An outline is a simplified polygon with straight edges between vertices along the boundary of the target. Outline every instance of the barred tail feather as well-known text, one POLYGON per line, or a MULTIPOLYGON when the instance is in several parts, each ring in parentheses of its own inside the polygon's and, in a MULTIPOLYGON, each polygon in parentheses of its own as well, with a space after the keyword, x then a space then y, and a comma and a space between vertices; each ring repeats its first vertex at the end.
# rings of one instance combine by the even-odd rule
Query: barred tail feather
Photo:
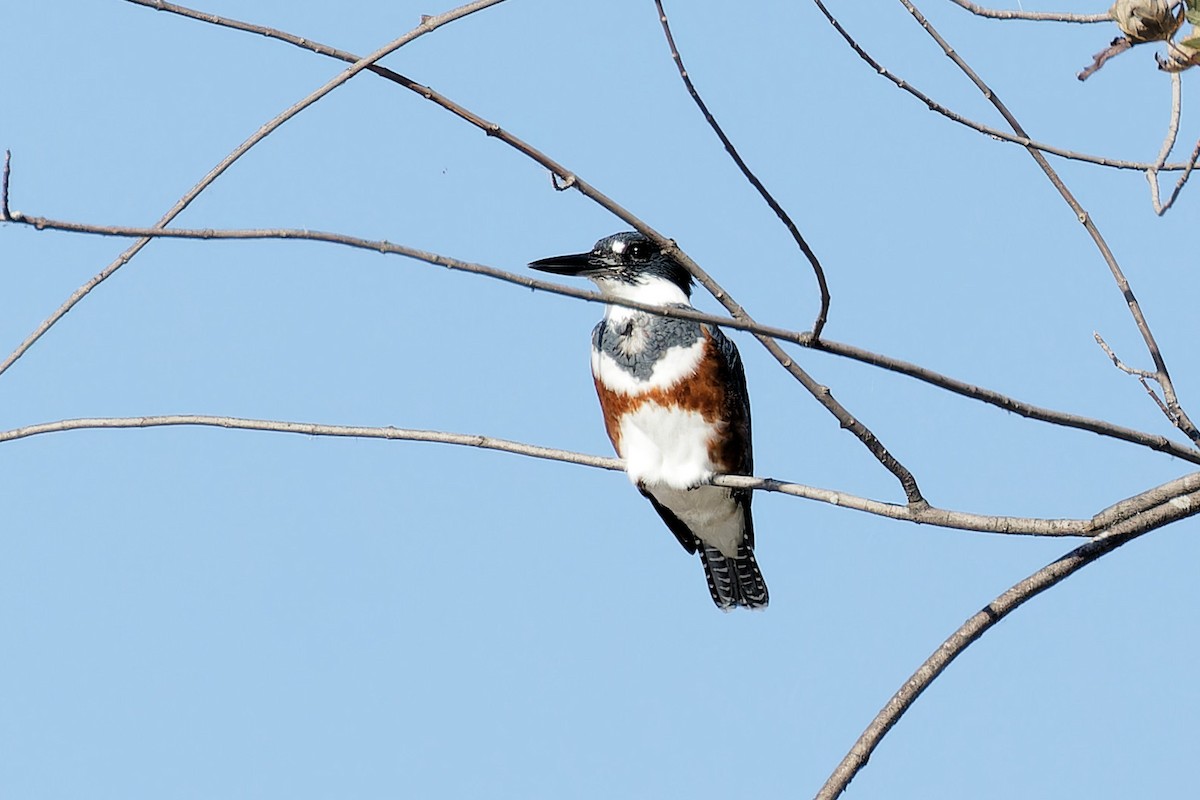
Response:
POLYGON ((704 545, 699 550, 713 602, 724 612, 739 606, 750 608, 765 608, 769 601, 768 591, 752 550, 743 542, 736 558, 728 558, 717 548, 704 545))

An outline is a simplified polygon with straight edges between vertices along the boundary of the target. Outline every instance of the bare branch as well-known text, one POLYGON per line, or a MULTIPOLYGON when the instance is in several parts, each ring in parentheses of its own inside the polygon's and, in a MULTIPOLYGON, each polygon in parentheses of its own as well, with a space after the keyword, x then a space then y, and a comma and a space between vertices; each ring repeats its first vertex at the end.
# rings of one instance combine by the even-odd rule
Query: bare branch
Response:
POLYGON ((689 94, 711 128, 720 140, 736 166, 780 220, 812 267, 820 291, 820 307, 812 328, 813 340, 819 339, 827 320, 831 298, 823 268, 814 252, 789 215, 745 162, 736 148, 710 111, 695 87, 683 63, 672 33, 668 19, 661 0, 655 0, 661 24, 674 62, 689 94))
MULTIPOLYGON (((1035 148, 1026 149, 1087 231, 1102 256, 1126 302, 1131 314, 1155 365, 1155 379, 1161 387, 1171 418, 1178 429, 1196 443, 1200 443, 1200 432, 1179 403, 1165 360, 1129 283, 1102 235, 1086 211, 1070 191, 1042 153, 1035 148)), ((1004 118, 1016 134, 1026 136, 1024 129, 992 88, 988 86, 945 40, 910 0, 898 0, 941 48, 943 52, 971 81, 1004 118)))
MULTIPOLYGON (((1140 514, 1150 507, 1200 487, 1200 471, 1125 499, 1089 519, 1048 519, 983 515, 931 507, 891 504, 838 491, 758 477, 719 474, 712 479, 713 485, 777 492, 887 518, 953 529, 1000 534, 1044 536, 1090 536, 1120 521, 1140 514)), ((0 444, 40 435, 78 430, 197 426, 318 436, 417 441, 475 447, 621 472, 625 465, 621 459, 597 456, 480 435, 389 427, 365 427, 204 415, 159 415, 153 416, 67 419, 0 431, 0 444)))
MULTIPOLYGON (((380 59, 418 38, 448 23, 503 1, 499 0, 476 0, 441 15, 423 17, 420 25, 366 57, 356 60, 352 66, 297 103, 290 107, 263 126, 228 155, 190 190, 156 223, 155 227, 164 227, 179 215, 190 203, 248 150, 294 116, 380 59)), ((99 273, 80 287, 54 312, 33 331, 0 365, 1 376, 42 336, 97 286, 128 262, 150 242, 151 238, 142 238, 133 244, 99 273)), ((142 3, 165 10, 164 3, 142 3)))
POLYGON ((1047 21, 1073 23, 1098 23, 1111 21, 1111 17, 1107 13, 1089 14, 1082 14, 1062 12, 1041 12, 1018 10, 995 10, 982 7, 967 0, 950 0, 955 4, 976 15, 993 19, 1012 20, 1047 21))
POLYGON ((1085 81, 1102 68, 1112 58, 1131 49, 1135 43, 1125 35, 1113 39, 1105 49, 1094 54, 1092 63, 1080 71, 1076 76, 1079 81, 1085 81))
MULTIPOLYGON (((1181 113, 1182 82, 1180 73, 1171 73, 1172 96, 1171 109, 1167 131, 1155 166, 1145 172, 1150 185, 1152 205, 1157 215, 1161 217, 1173 202, 1178 193, 1173 193, 1166 206, 1160 204, 1158 173, 1161 164, 1165 163, 1176 143, 1181 113)), ((1185 171, 1182 181, 1189 173, 1185 171)))
MULTIPOLYGON (((816 6, 843 39, 859 57, 880 75, 927 106, 931 110, 955 122, 999 140, 1038 150, 1067 159, 1090 163, 1116 169, 1129 169, 1144 171, 1154 165, 1148 162, 1135 162, 1079 153, 1032 140, 1027 135, 1018 135, 982 124, 961 115, 938 103, 905 80, 899 77, 884 67, 863 48, 828 10, 821 0, 812 0, 816 6)), ((1187 169, 1185 161, 1163 165, 1159 171, 1181 171, 1187 169)))
MULTIPOLYGON (((600 206, 648 237, 692 274, 695 279, 738 320, 753 324, 753 319, 715 280, 671 240, 577 175, 518 137, 431 89, 395 72, 378 68, 373 71, 422 96, 532 159, 600 206)), ((821 385, 804 370, 770 337, 754 334, 762 345, 838 422, 841 427, 851 432, 899 482, 910 504, 923 505, 925 501, 914 476, 899 460, 895 458, 872 432, 834 397, 828 387, 821 385)), ((260 33, 326 55, 344 60, 358 61, 355 56, 290 34, 186 10, 186 16, 244 31, 260 33)), ((145 0, 128 0, 135 3, 184 14, 183 8, 162 2, 149 3, 145 0)))
POLYGON ((1102 533, 1014 585, 969 619, 934 651, 883 707, 833 772, 816 796, 817 800, 831 800, 839 796, 867 762, 878 744, 921 694, 949 665, 955 658, 996 624, 1025 602, 1062 581, 1079 570, 1138 536, 1200 513, 1200 474, 1193 473, 1142 495, 1128 506, 1119 504, 1096 518, 1104 516, 1102 533))
POLYGON ((480 275, 530 289, 543 291, 596 303, 620 305, 669 317, 694 320, 758 334, 807 346, 811 339, 811 334, 706 313, 690 307, 653 305, 626 299, 608 298, 598 292, 543 280, 525 273, 515 273, 478 263, 462 261, 451 257, 382 240, 370 240, 344 234, 302 229, 221 229, 153 228, 93 225, 33 216, 16 211, 10 222, 31 226, 38 230, 56 230, 82 234, 136 238, 140 237, 229 241, 234 240, 272 239, 322 242, 391 255, 397 255, 448 269, 480 275))
POLYGON ((1027 418, 1086 431, 1136 444, 1186 460, 1200 465, 1200 451, 1177 443, 1160 435, 1146 433, 1103 421, 1046 408, 1018 401, 1001 393, 949 377, 903 360, 880 355, 848 344, 823 339, 809 345, 815 349, 849 358, 911 377, 962 396, 986 403, 1027 418))
POLYGON ((276 420, 269 420, 210 415, 150 415, 134 417, 77 418, 30 425, 0 432, 0 443, 51 433, 91 429, 119 429, 188 426, 196 426, 320 436, 418 441, 475 447, 617 471, 624 470, 621 459, 595 456, 480 435, 388 427, 347 426, 276 420))
POLYGON ((258 239, 279 239, 317 241, 401 256, 457 271, 472 273, 524 287, 602 304, 613 303, 670 317, 694 320, 757 334, 807 347, 910 377, 970 399, 986 403, 1030 419, 1087 431, 1146 447, 1200 465, 1200 451, 1176 443, 1164 437, 1094 419, 1029 404, 995 391, 959 380, 908 362, 851 345, 826 339, 813 341, 811 334, 709 314, 685 307, 656 306, 623 300, 612 300, 596 292, 545 281, 532 277, 380 240, 369 240, 342 234, 296 229, 258 229, 236 230, 214 229, 150 228, 93 225, 30 216, 15 211, 12 222, 31 226, 39 230, 59 230, 92 235, 223 240, 258 239))

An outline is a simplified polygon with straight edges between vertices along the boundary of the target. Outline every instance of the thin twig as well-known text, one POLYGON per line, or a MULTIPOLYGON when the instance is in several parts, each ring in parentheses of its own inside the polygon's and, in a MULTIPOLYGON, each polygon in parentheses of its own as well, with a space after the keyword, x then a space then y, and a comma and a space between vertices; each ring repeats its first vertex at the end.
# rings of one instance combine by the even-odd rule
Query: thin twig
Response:
POLYGON ((1018 10, 997 10, 985 8, 966 0, 950 0, 955 4, 968 11, 979 16, 995 19, 1010 20, 1047 21, 1073 23, 1099 23, 1112 20, 1108 13, 1082 14, 1062 12, 1042 12, 1018 10))
MULTIPOLYGON (((832 800, 840 795, 859 771, 863 768, 882 739, 930 684, 967 648, 991 628, 1023 604, 1103 556, 1137 537, 1200 512, 1200 493, 1194 486, 1184 494, 1153 492, 1153 498, 1160 500, 1130 516, 1111 522, 1101 534, 1014 585, 970 618, 936 649, 883 707, 836 768, 816 796, 817 800, 832 800)), ((1192 485, 1192 475, 1180 481, 1192 485)))
POLYGON ((1180 73, 1171 73, 1172 99, 1170 116, 1166 135, 1155 165, 1146 171, 1146 177, 1150 185, 1152 205, 1156 214, 1161 217, 1174 201, 1176 194, 1172 195, 1169 202, 1165 205, 1160 204, 1160 189, 1158 179, 1158 171, 1169 156, 1175 145, 1177 138, 1181 113, 1182 82, 1180 73))
POLYGON ((1094 332, 1095 340, 1112 362, 1116 368, 1132 376, 1137 377, 1140 383, 1152 400, 1172 424, 1176 424, 1167 405, 1150 385, 1149 381, 1157 381, 1157 375, 1151 372, 1131 367, 1125 364, 1108 345, 1098 332, 1094 332))
POLYGON ((1113 39, 1106 48, 1093 54, 1093 62, 1076 74, 1078 81, 1085 81, 1102 68, 1111 59, 1129 50, 1134 46, 1134 42, 1128 36, 1120 36, 1113 39))
POLYGON ((965 397, 983 402, 1030 419, 1082 430, 1136 444, 1183 459, 1200 465, 1200 451, 1173 441, 1163 436, 1135 430, 1107 422, 1021 402, 999 392, 968 383, 902 360, 885 356, 848 344, 823 339, 810 345, 816 349, 902 374, 965 397))
POLYGON ((1139 376, 1138 380, 1151 399, 1158 407, 1163 414, 1170 420, 1171 416, 1170 410, 1165 403, 1160 398, 1157 393, 1149 383, 1147 378, 1139 376))
POLYGON ((2 178, 0 181, 0 220, 9 221, 11 218, 9 206, 9 193, 11 169, 11 151, 6 149, 4 163, 2 178))
POLYGON ((789 215, 745 162, 736 148, 717 121, 696 89, 684 64, 673 36, 669 21, 661 0, 654 0, 659 14, 659 19, 674 62, 688 92, 707 123, 717 136, 734 163, 783 224, 812 267, 820 291, 820 307, 812 328, 813 340, 819 339, 827 320, 831 298, 824 270, 818 258, 789 215))
MULTIPOLYGON (((995 139, 1038 150, 1070 160, 1085 162, 1116 169, 1144 171, 1154 165, 1148 162, 1138 162, 1115 159, 1076 152, 1039 142, 1022 135, 1018 135, 982 124, 961 115, 938 103, 911 84, 884 67, 857 42, 828 10, 821 0, 812 0, 818 9, 835 30, 860 58, 881 76, 918 100, 931 110, 951 120, 995 139)), ((1162 165, 1159 171, 1181 171, 1187 169, 1186 161, 1162 165)))
POLYGON ((1127 374, 1147 378, 1152 380, 1156 377, 1154 373, 1139 369, 1127 366, 1114 352, 1098 332, 1094 332, 1093 336, 1095 340, 1116 367, 1127 374))
MULTIPOLYGON (((260 128, 219 163, 190 190, 156 223, 155 227, 164 227, 179 215, 190 203, 248 150, 294 116, 380 59, 419 37, 455 20, 505 0, 475 0, 470 3, 440 15, 424 17, 420 25, 364 58, 356 59, 352 66, 260 128)), ((35 343, 52 327, 97 286, 128 262, 150 242, 151 238, 143 238, 133 244, 100 272, 80 287, 56 310, 31 333, 0 365, 1 376, 35 343)), ((162 9, 166 4, 142 3, 162 9)))
POLYGON ((119 417, 80 418, 33 424, 0 432, 0 443, 53 433, 94 429, 120 429, 187 426, 212 427, 317 436, 416 441, 475 447, 617 471, 625 469, 621 459, 591 455, 480 435, 404 428, 333 425, 292 421, 259 419, 214 415, 179 414, 119 417))
POLYGON ((218 240, 275 239, 316 241, 405 257, 453 270, 477 274, 523 287, 603 304, 613 303, 666 316, 693 320, 763 335, 897 373, 1030 419, 1087 431, 1152 449, 1200 465, 1200 451, 1176 443, 1165 437, 1090 418, 1033 405, 992 390, 956 379, 915 364, 844 343, 826 339, 813 341, 811 334, 707 313, 686 307, 658 306, 631 301, 610 299, 597 292, 545 281, 523 273, 514 273, 481 264, 461 261, 450 257, 380 240, 369 240, 343 234, 297 229, 199 229, 104 226, 33 217, 17 211, 11 221, 41 230, 57 230, 92 235, 218 240))
MULTIPOLYGON (((1042 153, 1034 148, 1026 149, 1087 231, 1106 263, 1127 305, 1155 365, 1156 370, 1155 379, 1162 388, 1164 398, 1176 427, 1194 442, 1200 444, 1200 432, 1180 404, 1164 358, 1130 285, 1111 250, 1090 216, 1070 191, 1042 153)), ((999 97, 955 51, 910 0, 898 0, 952 61, 1000 113, 1016 134, 1023 136, 1027 135, 1020 123, 999 97)))
MULTIPOLYGON (((752 323, 753 319, 719 284, 675 243, 573 172, 496 123, 487 120, 435 91, 404 76, 383 68, 377 68, 372 71, 418 94, 480 129, 488 136, 499 140, 540 164, 577 191, 654 241, 665 254, 679 262, 737 320, 752 323)), ((926 503, 913 474, 890 453, 877 436, 835 398, 827 387, 822 385, 803 369, 770 337, 754 334, 761 344, 838 422, 840 426, 854 435, 899 482, 909 503, 918 506, 926 503)), ((343 60, 357 61, 354 55, 289 34, 197 12, 167 3, 147 0, 127 0, 134 3, 176 13, 206 22, 271 37, 325 55, 343 60)))
MULTIPOLYGON (((891 519, 960 530, 1001 534, 1059 537, 1092 536, 1119 521, 1139 515, 1165 499, 1175 498, 1200 488, 1200 471, 1124 499, 1088 519, 995 516, 928 507, 917 508, 883 502, 833 490, 753 476, 721 475, 713 477, 713 485, 781 493, 891 519)), ((319 436, 415 441, 474 447, 616 471, 625 469, 622 459, 592 455, 481 435, 404 428, 331 425, 315 423, 205 415, 159 415, 153 416, 68 419, 30 425, 0 432, 0 444, 34 436, 78 430, 195 426, 319 436)))

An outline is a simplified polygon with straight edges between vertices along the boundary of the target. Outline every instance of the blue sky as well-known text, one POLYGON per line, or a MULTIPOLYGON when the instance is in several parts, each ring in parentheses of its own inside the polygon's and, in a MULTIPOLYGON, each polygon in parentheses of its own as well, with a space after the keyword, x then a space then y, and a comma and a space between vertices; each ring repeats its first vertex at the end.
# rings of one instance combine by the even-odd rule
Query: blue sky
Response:
MULTIPOLYGON (((699 570, 621 474, 462 447, 187 428, 59 433, 4 444, 0 467, 0 750, 0 795, 13 798, 811 796, 879 708, 944 637, 998 593, 1077 544, 912 526, 778 495, 756 496, 757 553, 773 597, 766 613, 718 613, 699 570)), ((1096 330, 1131 364, 1149 366, 1122 299, 1090 241, 1024 151, 951 124, 873 74, 806 3, 765 2, 736 12, 716 3, 668 4, 690 73, 746 158, 790 211, 826 265, 834 301, 826 334, 1038 403, 1169 436, 1173 432, 1136 382, 1113 368, 1091 338, 1096 330)), ((0 429, 72 417, 194 413, 478 433, 609 456, 588 370, 587 341, 601 307, 387 256, 306 242, 156 242, 94 292, 0 378, 0 429)), ((849 798, 1181 796, 1191 789, 1200 695, 1194 683, 1197 523, 1191 519, 1133 542, 1015 612, 957 660, 895 728, 848 791, 849 798)), ((810 271, 691 107, 662 42, 652 2, 509 2, 416 41, 384 62, 532 142, 678 242, 763 323, 807 329, 817 308, 810 271)), ((269 119, 335 75, 343 65, 282 44, 119 2, 7 8, 0 147, 13 150, 12 208, 32 214, 107 224, 149 225, 227 153, 269 119)), ((177 220, 184 227, 307 227, 382 239, 520 272, 531 259, 581 249, 625 225, 574 192, 553 192, 546 170, 412 94, 363 74, 284 126, 226 173, 177 220)), ((955 510, 1049 517, 1085 516, 1192 468, 1139 447, 1026 420, 863 365, 796 348, 796 356, 916 474, 931 502, 955 510)), ((1073 77, 1115 34, 1109 27, 988 23, 941 2, 923 9, 1039 140, 1118 158, 1152 160, 1162 142, 1171 90, 1145 47, 1119 57, 1084 85, 1073 77)), ((1163 220, 1152 215, 1144 175, 1055 161, 1126 269, 1194 417, 1200 382, 1195 342, 1195 186, 1163 220)), ((897 483, 747 335, 733 333, 748 368, 759 474, 901 503, 897 483)), ((125 248, 123 241, 0 226, 0 348, 5 356, 66 297, 125 248)), ((957 111, 998 126, 995 114, 897 4, 834 4, 833 11, 883 63, 957 111)), ((365 54, 443 7, 405 3, 224 2, 202 6, 365 54)), ((1199 136, 1186 84, 1181 150, 1199 136)))

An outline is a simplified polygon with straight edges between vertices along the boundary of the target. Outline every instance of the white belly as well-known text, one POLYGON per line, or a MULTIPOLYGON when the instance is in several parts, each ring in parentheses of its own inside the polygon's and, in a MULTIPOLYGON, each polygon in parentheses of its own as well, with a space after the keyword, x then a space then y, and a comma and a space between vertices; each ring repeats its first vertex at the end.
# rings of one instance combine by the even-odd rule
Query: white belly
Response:
POLYGON ((715 468, 709 457, 709 443, 716 430, 697 412, 663 407, 650 402, 623 416, 620 423, 620 454, 626 461, 626 471, 633 482, 647 487, 660 486, 683 490, 698 486, 711 478, 715 468))
POLYGON ((622 454, 630 480, 645 488, 705 543, 716 547, 729 557, 736 557, 744 534, 744 515, 726 488, 702 485, 711 478, 716 468, 709 458, 708 444, 715 433, 714 427, 695 412, 647 404, 623 417, 620 425, 622 454))

